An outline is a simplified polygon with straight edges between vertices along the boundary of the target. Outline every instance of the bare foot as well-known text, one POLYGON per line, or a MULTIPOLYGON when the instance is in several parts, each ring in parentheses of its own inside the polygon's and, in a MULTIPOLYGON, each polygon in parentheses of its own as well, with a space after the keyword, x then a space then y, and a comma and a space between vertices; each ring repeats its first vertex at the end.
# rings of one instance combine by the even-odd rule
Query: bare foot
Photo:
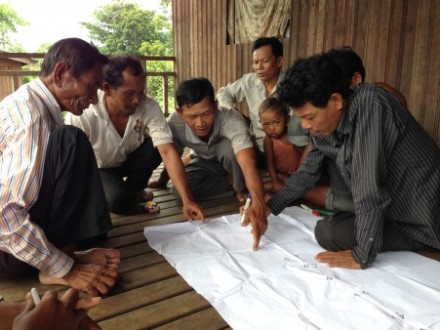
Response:
POLYGON ((152 180, 148 183, 148 187, 151 188, 166 188, 169 180, 170 179, 167 171, 166 168, 163 168, 162 172, 160 174, 159 178, 156 180, 152 180))
POLYGON ((167 186, 168 180, 164 182, 163 183, 160 179, 158 180, 153 180, 149 181, 148 186, 150 188, 167 188, 167 186))
POLYGON ((112 269, 118 269, 120 263, 121 257, 119 251, 115 249, 94 248, 89 250, 81 251, 75 251, 74 256, 76 263, 81 264, 91 264, 103 266, 112 269))
POLYGON ((153 198, 153 193, 149 191, 143 190, 140 191, 135 193, 135 196, 138 202, 142 203, 144 202, 151 201, 153 198))
POLYGON ((436 260, 436 261, 440 261, 440 251, 418 251, 415 253, 417 253, 425 257, 436 260))
POLYGON ((40 282, 44 284, 59 284, 68 286, 84 292, 92 296, 96 296, 107 293, 116 283, 118 273, 116 269, 90 264, 75 264, 69 272, 63 278, 56 278, 42 272, 39 273, 40 282))

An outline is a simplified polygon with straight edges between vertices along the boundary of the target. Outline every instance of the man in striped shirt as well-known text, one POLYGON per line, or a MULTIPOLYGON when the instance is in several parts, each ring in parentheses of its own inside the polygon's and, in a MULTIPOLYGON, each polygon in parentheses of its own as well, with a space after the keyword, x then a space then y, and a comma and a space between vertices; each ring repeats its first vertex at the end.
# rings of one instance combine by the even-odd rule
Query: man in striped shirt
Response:
POLYGON ((115 283, 120 260, 119 251, 112 249, 94 249, 86 251, 72 252, 77 245, 102 236, 112 227, 93 151, 84 133, 75 127, 63 125, 61 111, 66 110, 79 116, 90 104, 97 102, 97 91, 102 82, 102 67, 109 60, 94 47, 79 38, 67 38, 59 41, 53 45, 45 56, 39 78, 23 86, 0 103, 0 275, 16 276, 33 268, 39 270, 40 282, 47 284, 64 284, 93 295, 106 293, 115 283))
POLYGON ((271 212, 276 215, 302 195, 304 191, 313 188, 320 176, 325 157, 332 159, 353 196, 354 213, 336 211, 333 215, 317 222, 315 236, 319 244, 328 251, 317 254, 316 259, 330 266, 358 269, 368 267, 380 251, 399 250, 440 252, 440 149, 401 103, 389 93, 373 84, 364 84, 354 87, 352 91, 339 66, 326 54, 298 60, 286 73, 285 79, 278 88, 279 97, 292 108, 294 113, 301 118, 302 126, 310 132, 312 147, 303 164, 287 181, 284 188, 266 203, 271 212))

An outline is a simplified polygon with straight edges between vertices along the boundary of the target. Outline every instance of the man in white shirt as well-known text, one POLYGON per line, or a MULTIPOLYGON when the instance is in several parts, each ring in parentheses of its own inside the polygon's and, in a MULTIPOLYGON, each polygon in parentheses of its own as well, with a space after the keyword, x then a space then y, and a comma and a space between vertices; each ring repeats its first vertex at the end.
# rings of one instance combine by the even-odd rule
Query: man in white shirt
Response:
POLYGON ((204 214, 199 205, 194 202, 189 190, 182 163, 173 143, 172 135, 159 105, 153 100, 145 95, 145 72, 140 62, 135 58, 128 56, 117 56, 110 59, 108 64, 104 68, 104 79, 103 90, 98 91, 98 103, 89 107, 82 116, 78 117, 69 114, 66 118, 66 122, 82 129, 89 138, 95 153, 110 211, 125 214, 141 213, 145 211, 142 204, 145 200, 142 194, 152 172, 160 163, 162 158, 175 187, 182 198, 184 215, 188 220, 199 219, 204 219, 204 214))
MULTIPOLYGON (((251 129, 255 137, 257 146, 256 150, 258 159, 260 165, 265 163, 264 156, 263 138, 265 134, 260 123, 258 110, 261 103, 270 96, 275 96, 277 86, 283 78, 284 74, 282 68, 284 61, 282 44, 276 37, 263 37, 256 40, 252 46, 253 62, 253 73, 244 74, 242 78, 219 89, 216 95, 220 107, 234 108, 236 104, 246 100, 249 110, 249 116, 251 124, 251 129)), ((290 142, 299 147, 305 147, 309 142, 309 138, 301 129, 299 119, 292 117, 288 132, 290 142)))

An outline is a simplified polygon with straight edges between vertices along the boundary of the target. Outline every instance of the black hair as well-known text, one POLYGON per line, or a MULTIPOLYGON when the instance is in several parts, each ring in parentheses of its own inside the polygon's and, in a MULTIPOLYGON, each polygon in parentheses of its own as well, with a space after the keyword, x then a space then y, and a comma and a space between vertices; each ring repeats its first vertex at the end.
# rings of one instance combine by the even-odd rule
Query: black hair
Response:
POLYGON ((117 88, 123 84, 123 71, 128 70, 132 75, 137 77, 141 75, 145 77, 146 75, 143 67, 141 63, 137 58, 130 56, 115 56, 109 58, 109 62, 105 65, 103 69, 103 73, 104 81, 108 83, 112 88, 117 88))
POLYGON ((348 81, 343 77, 341 68, 327 54, 316 55, 303 59, 299 59, 295 61, 294 65, 287 70, 283 80, 282 80, 277 88, 277 94, 282 102, 293 108, 301 107, 308 102, 312 103, 314 106, 322 108, 325 107, 333 93, 339 93, 344 99, 348 98, 351 92, 348 81))
POLYGON ((259 113, 260 115, 265 112, 269 110, 277 113, 287 119, 288 118, 290 114, 290 110, 287 105, 279 100, 278 98, 274 97, 268 97, 260 104, 259 109, 259 113))
POLYGON ((186 105, 187 106, 191 106, 201 101, 204 97, 208 96, 213 105, 215 102, 215 94, 214 89, 210 81, 203 77, 196 77, 187 79, 181 82, 177 88, 175 93, 177 106, 181 108, 186 105))
POLYGON ((108 62, 108 57, 100 53, 96 47, 81 39, 77 38, 65 38, 67 39, 62 39, 53 44, 45 55, 41 68, 40 77, 46 77, 51 74, 59 62, 64 61, 70 65, 74 77, 78 77, 83 73, 90 70, 97 63, 104 65, 108 62))
POLYGON ((271 46, 272 53, 275 57, 276 58, 283 56, 283 46, 279 39, 275 37, 264 37, 257 39, 254 43, 252 47, 252 52, 256 51, 255 50, 267 45, 271 46))
POLYGON ((357 71, 361 75, 362 83, 365 79, 365 68, 361 59, 357 53, 349 46, 347 46, 337 49, 332 49, 325 53, 334 60, 338 64, 339 64, 343 72, 345 78, 351 82, 353 76, 357 71))

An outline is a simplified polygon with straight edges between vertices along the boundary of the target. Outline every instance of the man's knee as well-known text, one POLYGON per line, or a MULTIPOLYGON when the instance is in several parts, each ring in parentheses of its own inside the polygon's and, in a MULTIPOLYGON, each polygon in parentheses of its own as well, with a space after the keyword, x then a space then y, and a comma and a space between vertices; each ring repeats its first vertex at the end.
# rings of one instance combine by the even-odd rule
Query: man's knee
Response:
POLYGON ((353 219, 354 215, 352 213, 344 212, 340 212, 334 214, 334 215, 318 221, 315 227, 315 238, 319 245, 327 250, 332 251, 350 250, 357 244, 354 235, 353 219))
POLYGON ((327 193, 325 201, 325 207, 330 210, 336 210, 346 212, 354 212, 354 204, 352 195, 347 191, 348 192, 341 193, 343 192, 338 192, 331 188, 330 188, 327 193))
POLYGON ((51 132, 50 139, 53 140, 60 142, 68 142, 73 143, 77 142, 82 143, 86 142, 89 143, 89 141, 85 133, 80 129, 74 126, 70 125, 61 125, 57 127, 51 132))
POLYGON ((333 237, 332 226, 323 220, 318 220, 314 230, 315 238, 319 245, 325 249, 328 250, 334 250, 333 247, 332 240, 333 242, 333 237))
POLYGON ((128 194, 125 192, 117 190, 113 190, 113 191, 105 193, 106 198, 109 210, 109 211, 117 213, 122 211, 134 203, 134 198, 130 201, 128 194))

